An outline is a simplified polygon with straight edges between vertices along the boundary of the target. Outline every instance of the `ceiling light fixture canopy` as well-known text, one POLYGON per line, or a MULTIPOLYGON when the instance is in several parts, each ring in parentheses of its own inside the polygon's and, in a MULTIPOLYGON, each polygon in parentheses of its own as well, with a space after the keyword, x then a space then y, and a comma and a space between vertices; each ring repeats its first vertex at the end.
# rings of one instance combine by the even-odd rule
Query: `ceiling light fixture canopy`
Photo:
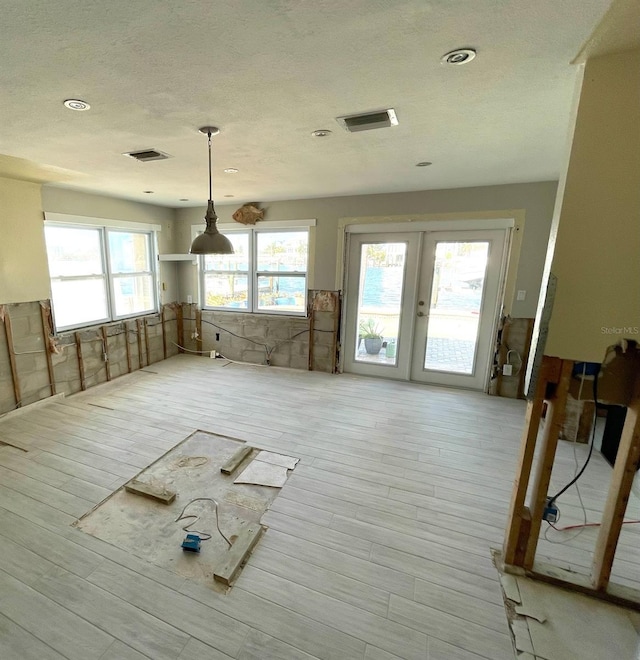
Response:
POLYGON ((199 129, 201 133, 207 135, 208 139, 209 175, 209 196, 207 210, 205 216, 206 228, 204 232, 196 237, 192 243, 190 250, 190 254, 233 254, 234 250, 230 240, 219 232, 216 225, 218 218, 215 211, 212 196, 212 177, 211 154, 211 136, 220 133, 218 127, 206 126, 199 129))

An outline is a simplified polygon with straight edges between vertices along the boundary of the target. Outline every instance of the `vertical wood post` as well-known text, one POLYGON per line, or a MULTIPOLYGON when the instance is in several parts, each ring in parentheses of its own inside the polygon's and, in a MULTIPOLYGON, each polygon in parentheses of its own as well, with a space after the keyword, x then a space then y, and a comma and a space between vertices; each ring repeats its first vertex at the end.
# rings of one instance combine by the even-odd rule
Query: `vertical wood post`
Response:
POLYGON ((46 301, 40 301, 40 305, 41 315, 44 346, 47 364, 51 395, 55 395, 56 393, 55 375, 51 353, 50 340, 53 330, 51 320, 51 310, 50 303, 47 299, 46 301))
POLYGON ((510 507, 507 521, 506 534, 503 552, 504 563, 521 566, 524 561, 524 552, 528 541, 530 530, 530 512, 525 506, 525 500, 537 442, 537 438, 544 402, 547 385, 558 381, 560 370, 560 359, 545 356, 542 362, 533 399, 527 403, 527 407, 516 477, 514 481, 510 507))
POLYGON ((149 338, 148 327, 148 319, 146 316, 144 319, 144 333, 146 353, 147 365, 151 365, 151 355, 149 338))
POLYGON ((571 360, 562 360, 560 377, 554 395, 548 400, 548 404, 540 455, 536 468, 532 492, 531 515, 531 527, 525 555, 524 567, 529 569, 533 566, 543 514, 548 494, 548 490, 558 442, 565 413, 566 402, 573 365, 571 360))
POLYGON ((139 368, 142 369, 144 365, 143 361, 142 346, 142 321, 138 318, 136 321, 137 338, 138 348, 139 368))
POLYGON ((602 521, 595 547, 592 569, 592 585, 596 590, 603 591, 607 588, 625 513, 631 489, 640 457, 640 369, 638 369, 631 399, 629 404, 607 497, 602 517, 602 521))
POLYGON ((177 332, 177 337, 178 349, 180 353, 184 353, 184 332, 183 309, 181 303, 177 303, 175 307, 176 314, 177 332))
POLYGON ((312 308, 309 320, 309 329, 308 368, 309 372, 313 370, 314 349, 315 331, 314 324, 315 318, 315 311, 312 306, 312 308))
POLYGON ((165 318, 165 305, 163 305, 161 309, 161 325, 162 335, 163 351, 163 355, 164 359, 167 359, 167 341, 166 337, 165 318))
POLYGON ((86 387, 83 358, 81 337, 79 332, 74 332, 75 338, 79 371, 81 388, 83 391, 87 389, 86 387))
POLYGON ((22 395, 16 361, 16 357, 13 340, 11 321, 8 308, 4 304, 0 308, 0 315, 3 319, 5 327, 5 335, 10 365, 14 395, 16 403, 16 408, 22 407, 22 395))
POLYGON ((198 341, 202 347, 202 313, 200 309, 196 309, 195 316, 196 322, 196 331, 197 335, 196 342, 196 350, 199 350, 198 345, 198 341))
POLYGON ((102 326, 101 330, 104 354, 103 356, 107 381, 111 381, 111 375, 109 357, 108 332, 106 326, 102 326))
POLYGON ((124 321, 123 326, 124 327, 125 345, 127 365, 128 373, 131 373, 132 369, 131 348, 130 349, 129 333, 130 333, 128 321, 124 321))

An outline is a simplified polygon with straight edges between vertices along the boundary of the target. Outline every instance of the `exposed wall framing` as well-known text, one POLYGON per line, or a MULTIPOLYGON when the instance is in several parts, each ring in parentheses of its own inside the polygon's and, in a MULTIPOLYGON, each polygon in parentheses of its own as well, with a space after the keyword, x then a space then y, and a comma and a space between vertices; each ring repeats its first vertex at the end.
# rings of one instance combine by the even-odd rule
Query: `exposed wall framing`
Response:
POLYGON ((0 414, 59 393, 69 394, 86 389, 170 356, 177 354, 179 305, 165 305, 159 314, 54 335, 49 301, 0 305, 0 414))
POLYGON ((548 496, 549 483, 570 389, 573 361, 545 356, 542 362, 534 397, 528 402, 518 467, 513 490, 502 557, 507 571, 510 566, 525 570, 529 576, 562 584, 599 597, 640 609, 640 591, 610 583, 611 570, 636 469, 640 460, 640 351, 633 347, 619 362, 624 368, 609 367, 609 379, 601 378, 602 384, 607 384, 609 396, 614 397, 616 403, 627 406, 627 414, 593 556, 593 564, 590 576, 570 572, 548 564, 539 564, 535 558, 543 512, 548 496), (547 408, 544 429, 538 450, 538 460, 534 467, 540 422, 545 403, 547 408), (532 475, 533 481, 528 505, 524 504, 532 475))

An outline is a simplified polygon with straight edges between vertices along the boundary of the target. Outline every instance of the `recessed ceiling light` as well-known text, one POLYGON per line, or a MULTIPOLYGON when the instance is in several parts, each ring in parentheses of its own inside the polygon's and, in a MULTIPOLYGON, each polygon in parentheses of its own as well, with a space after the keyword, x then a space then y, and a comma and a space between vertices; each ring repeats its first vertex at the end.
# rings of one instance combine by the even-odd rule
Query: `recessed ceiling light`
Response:
POLYGON ((187 198, 180 198, 179 201, 184 202, 189 201, 189 199, 187 198))
POLYGON ((473 60, 476 56, 476 50, 471 48, 459 48, 461 49, 456 49, 447 53, 441 57, 441 62, 446 64, 459 65, 465 64, 473 60))
POLYGON ((415 165, 418 167, 426 167, 432 165, 432 162, 424 161, 420 162, 419 162, 415 165))
POLYGON ((231 194, 227 194, 225 195, 224 196, 224 197, 229 198, 231 198, 235 196, 231 194))
POLYGON ((90 104, 82 100, 78 99, 68 99, 64 101, 64 106, 69 109, 77 111, 85 111, 90 109, 90 104))
POLYGON ((240 171, 236 168, 232 167, 228 168, 225 168, 223 171, 228 174, 235 174, 239 172, 240 171))
POLYGON ((332 131, 328 129, 318 129, 320 130, 315 130, 312 132, 312 136, 317 137, 326 137, 332 134, 332 131))
POLYGON ((152 194, 155 192, 151 190, 145 190, 141 192, 144 192, 142 193, 148 194, 152 194))

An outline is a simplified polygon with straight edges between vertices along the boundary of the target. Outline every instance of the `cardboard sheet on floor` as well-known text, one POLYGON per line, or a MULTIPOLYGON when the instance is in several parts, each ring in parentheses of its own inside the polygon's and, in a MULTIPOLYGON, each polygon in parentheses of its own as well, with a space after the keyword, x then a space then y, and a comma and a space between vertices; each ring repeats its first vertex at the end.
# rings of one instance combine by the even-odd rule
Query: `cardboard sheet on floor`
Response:
POLYGON ((520 610, 525 613, 529 610, 537 616, 543 615, 546 619, 543 624, 532 618, 526 618, 535 657, 546 660, 601 660, 605 658, 618 658, 622 660, 635 660, 638 643, 638 637, 629 612, 623 608, 586 596, 526 578, 518 577, 517 581, 522 603, 520 610))
POLYGON ((239 484, 252 484, 280 488, 287 482, 288 471, 294 469, 300 459, 293 457, 263 450, 258 453, 254 459, 235 480, 234 483, 239 484))
POLYGON ((287 468, 281 466, 254 460, 245 469, 234 481, 235 484, 252 484, 279 488, 283 487, 287 480, 287 468))
POLYGON ((293 457, 263 450, 256 455, 255 460, 263 462, 281 466, 291 470, 295 468, 300 459, 293 457))

